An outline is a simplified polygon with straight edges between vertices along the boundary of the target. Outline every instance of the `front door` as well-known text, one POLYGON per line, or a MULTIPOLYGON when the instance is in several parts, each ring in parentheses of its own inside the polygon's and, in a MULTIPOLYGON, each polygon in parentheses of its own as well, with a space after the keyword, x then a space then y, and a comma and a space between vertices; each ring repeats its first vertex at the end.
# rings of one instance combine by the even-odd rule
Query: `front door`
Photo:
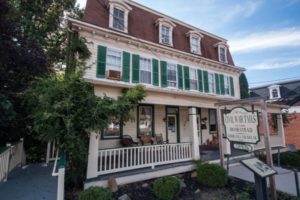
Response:
POLYGON ((175 114, 168 114, 167 117, 167 129, 168 139, 169 143, 177 143, 177 115, 175 114))

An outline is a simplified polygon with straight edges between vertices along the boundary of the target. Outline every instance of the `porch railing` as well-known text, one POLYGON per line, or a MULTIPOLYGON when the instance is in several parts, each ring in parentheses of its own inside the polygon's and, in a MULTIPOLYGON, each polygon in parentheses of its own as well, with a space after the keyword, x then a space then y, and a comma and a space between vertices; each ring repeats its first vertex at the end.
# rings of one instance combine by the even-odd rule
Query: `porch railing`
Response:
POLYGON ((142 168, 149 167, 155 168, 155 166, 174 163, 179 162, 188 161, 192 160, 192 143, 178 143, 176 144, 167 144, 147 146, 142 146, 121 148, 111 149, 99 150, 98 163, 98 175, 108 174, 111 173, 125 171, 142 168))
POLYGON ((46 164, 49 164, 50 161, 55 161, 56 158, 58 153, 57 150, 57 142, 55 141, 51 141, 53 142, 48 142, 47 145, 46 161, 46 164))
POLYGON ((8 173, 12 171, 16 166, 24 164, 24 160, 25 160, 24 154, 23 139, 20 140, 20 141, 12 145, 11 144, 7 144, 7 149, 0 154, 0 182, 5 182, 7 179, 8 173))

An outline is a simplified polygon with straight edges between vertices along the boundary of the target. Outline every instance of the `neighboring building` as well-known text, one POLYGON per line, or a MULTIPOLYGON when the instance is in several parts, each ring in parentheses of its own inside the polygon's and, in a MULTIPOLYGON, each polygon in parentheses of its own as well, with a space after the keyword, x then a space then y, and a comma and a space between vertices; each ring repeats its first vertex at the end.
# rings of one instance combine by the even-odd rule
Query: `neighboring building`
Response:
POLYGON ((262 97, 267 98, 270 102, 278 104, 284 104, 290 106, 287 112, 287 116, 284 121, 286 121, 285 126, 284 124, 286 144, 295 144, 298 149, 300 149, 300 79, 296 80, 283 82, 279 82, 274 84, 256 87, 250 89, 250 97, 262 97))
MULTIPOLYGON (((200 158, 199 145, 205 145, 218 146, 218 141, 223 139, 218 138, 216 112, 215 103, 225 100, 240 100, 239 76, 245 69, 234 65, 227 41, 220 37, 202 30, 129 0, 88 0, 83 20, 69 19, 71 30, 79 32, 81 36, 87 39, 88 47, 92 54, 87 63, 91 68, 86 70, 84 79, 94 85, 96 95, 101 96, 105 94, 115 98, 120 96, 122 88, 130 88, 137 84, 143 84, 148 94, 143 103, 136 107, 131 113, 135 118, 124 125, 117 116, 111 121, 106 130, 98 135, 91 133, 86 187, 96 184, 100 185, 107 184, 107 177, 102 175, 130 170, 184 162, 200 158), (158 136, 164 141, 161 145, 153 145, 122 148, 122 140, 131 138, 135 141, 146 140, 154 138, 154 144, 159 143, 158 136), (101 175, 100 179, 92 179, 101 175)), ((192 169, 191 163, 187 166, 175 165, 161 170, 137 172, 130 178, 123 176, 117 180, 119 184, 187 171, 192 169)))

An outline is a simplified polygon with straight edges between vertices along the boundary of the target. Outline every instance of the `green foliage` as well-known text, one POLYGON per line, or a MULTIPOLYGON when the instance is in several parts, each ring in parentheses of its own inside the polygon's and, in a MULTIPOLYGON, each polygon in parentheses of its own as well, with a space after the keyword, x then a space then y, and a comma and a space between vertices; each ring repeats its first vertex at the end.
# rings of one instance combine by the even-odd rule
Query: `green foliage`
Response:
MULTIPOLYGON (((293 168, 300 169, 300 157, 299 153, 295 152, 285 152, 280 154, 280 161, 281 165, 289 168, 293 168)), ((273 156, 273 162, 276 163, 277 163, 278 157, 277 153, 276 155, 275 153, 273 156)))
POLYGON ((97 97, 94 93, 92 85, 81 79, 82 74, 80 72, 72 74, 66 78, 59 76, 53 76, 37 81, 31 85, 24 95, 24 105, 28 110, 30 121, 28 126, 34 135, 42 141, 46 142, 51 141, 59 141, 59 147, 62 152, 66 152, 67 158, 67 164, 68 168, 66 180, 70 183, 80 183, 84 177, 88 150, 88 139, 91 131, 99 132, 107 127, 110 118, 114 116, 118 116, 126 120, 130 118, 130 110, 141 101, 142 101, 146 94, 142 86, 138 86, 126 91, 116 100, 107 96, 101 97, 97 97))
POLYGON ((242 73, 239 78, 240 88, 241 99, 248 98, 249 96, 249 87, 247 79, 245 74, 243 73, 242 73))
POLYGON ((0 128, 9 126, 9 123, 16 117, 16 113, 15 112, 12 103, 8 100, 7 96, 3 95, 0 92, 0 114, 1 112, 0 119, 0 128))
POLYGON ((198 182, 203 185, 209 187, 214 187, 212 188, 219 187, 223 187, 227 184, 228 180, 228 176, 225 169, 223 167, 216 164, 212 164, 204 163, 202 164, 196 165, 197 177, 198 182))
POLYGON ((298 197, 293 196, 289 194, 282 192, 277 192, 277 199, 280 200, 300 200, 300 198, 298 197))
POLYGON ((79 200, 112 200, 112 194, 109 190, 105 188, 96 187, 92 187, 80 193, 79 198, 79 200))
POLYGON ((250 196, 249 193, 245 192, 240 192, 242 193, 237 194, 238 198, 238 200, 250 200, 250 196))
POLYGON ((154 181, 153 186, 153 191, 154 193, 159 199, 164 200, 171 200, 175 198, 179 195, 180 191, 180 181, 177 179, 179 178, 168 176, 170 177, 161 177, 154 181))

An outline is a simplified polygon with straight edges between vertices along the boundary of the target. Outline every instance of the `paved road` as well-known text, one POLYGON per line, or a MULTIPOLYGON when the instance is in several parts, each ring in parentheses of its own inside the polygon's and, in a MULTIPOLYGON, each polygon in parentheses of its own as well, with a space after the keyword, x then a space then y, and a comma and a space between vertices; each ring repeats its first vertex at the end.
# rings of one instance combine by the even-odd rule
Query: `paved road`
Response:
POLYGON ((57 181, 57 177, 53 177, 51 176, 53 165, 49 165, 48 167, 43 167, 42 164, 32 164, 27 166, 23 169, 21 168, 17 168, 10 173, 7 182, 3 183, 0 183, 0 199, 3 200, 56 200, 57 181))
MULTIPOLYGON (((285 169, 277 167, 274 167, 274 168, 278 173, 275 177, 277 190, 288 193, 292 195, 296 196, 296 190, 294 174, 292 171, 285 169)), ((234 166, 229 168, 229 175, 237 178, 245 180, 250 182, 254 182, 254 176, 252 172, 250 171, 245 167, 241 165, 237 165, 239 166, 234 166)), ((298 177, 300 178, 300 173, 298 173, 298 177)))

